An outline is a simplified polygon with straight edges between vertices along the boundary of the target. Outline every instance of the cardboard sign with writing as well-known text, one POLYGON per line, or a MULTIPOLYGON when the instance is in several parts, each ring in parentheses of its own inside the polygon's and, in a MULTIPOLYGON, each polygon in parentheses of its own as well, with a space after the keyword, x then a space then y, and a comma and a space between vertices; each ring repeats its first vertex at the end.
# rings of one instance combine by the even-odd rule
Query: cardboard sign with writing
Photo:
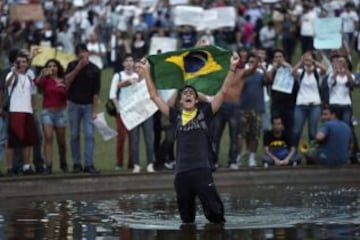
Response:
POLYGON ((10 19, 13 21, 36 21, 40 20, 40 21, 45 19, 43 9, 41 5, 42 4, 21 4, 17 5, 11 5, 10 8, 10 19))

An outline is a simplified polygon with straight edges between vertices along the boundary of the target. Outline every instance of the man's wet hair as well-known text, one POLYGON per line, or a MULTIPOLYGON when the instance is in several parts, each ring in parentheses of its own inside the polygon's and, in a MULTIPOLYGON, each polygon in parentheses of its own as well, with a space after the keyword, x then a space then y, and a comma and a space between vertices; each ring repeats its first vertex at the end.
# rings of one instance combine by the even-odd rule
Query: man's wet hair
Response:
POLYGON ((198 98, 198 92, 197 91, 193 86, 189 85, 186 85, 179 90, 179 94, 181 94, 184 90, 188 88, 192 89, 195 93, 195 97, 198 98))

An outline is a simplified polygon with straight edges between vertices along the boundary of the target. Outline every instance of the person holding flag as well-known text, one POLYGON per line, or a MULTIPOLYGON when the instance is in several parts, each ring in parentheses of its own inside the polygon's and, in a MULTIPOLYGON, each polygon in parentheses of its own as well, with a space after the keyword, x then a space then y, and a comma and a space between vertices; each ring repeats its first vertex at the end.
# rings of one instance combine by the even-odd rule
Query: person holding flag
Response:
POLYGON ((195 204, 195 198, 199 197, 203 208, 205 216, 210 222, 217 223, 225 223, 223 204, 215 187, 212 172, 212 161, 213 151, 208 127, 223 102, 228 89, 236 80, 235 72, 239 57, 235 52, 231 57, 230 64, 227 74, 220 89, 217 92, 210 103, 205 103, 198 107, 199 99, 197 89, 190 85, 183 86, 179 91, 179 108, 171 107, 160 97, 158 93, 150 73, 150 64, 143 58, 141 68, 144 75, 150 96, 163 114, 170 119, 171 123, 175 124, 176 130, 177 145, 176 164, 176 173, 174 184, 177 197, 178 210, 183 223, 193 223, 195 220, 196 209, 195 204))

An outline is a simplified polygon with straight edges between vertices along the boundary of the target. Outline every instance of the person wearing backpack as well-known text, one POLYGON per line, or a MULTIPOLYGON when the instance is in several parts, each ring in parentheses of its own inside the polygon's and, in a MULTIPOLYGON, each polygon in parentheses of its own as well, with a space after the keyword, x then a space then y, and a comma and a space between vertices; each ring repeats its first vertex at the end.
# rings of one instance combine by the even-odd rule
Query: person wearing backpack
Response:
POLYGON ((160 96, 150 75, 150 64, 144 61, 141 67, 144 72, 146 82, 149 92, 151 98, 159 108, 162 113, 169 118, 172 123, 176 124, 176 136, 177 142, 176 153, 176 173, 174 182, 177 198, 178 209, 183 223, 194 223, 196 214, 196 197, 200 197, 205 216, 211 223, 225 223, 223 204, 215 186, 212 174, 212 148, 210 139, 209 128, 204 127, 209 125, 214 119, 214 115, 219 109, 224 100, 227 90, 236 79, 235 73, 239 58, 235 52, 231 58, 229 71, 225 79, 222 87, 214 97, 210 103, 204 104, 198 107, 199 97, 198 92, 194 87, 187 85, 180 90, 180 108, 170 107, 160 96))
POLYGON ((29 56, 25 53, 20 51, 17 55, 15 63, 11 70, 7 75, 5 79, 5 85, 10 95, 8 111, 8 134, 6 158, 7 172, 10 176, 14 174, 13 169, 13 164, 14 149, 20 147, 22 148, 22 153, 23 161, 22 172, 25 174, 33 174, 34 172, 31 166, 32 162, 30 154, 31 152, 31 147, 37 145, 39 140, 38 134, 36 126, 32 102, 32 96, 36 93, 34 84, 32 80, 34 76, 28 76, 27 72, 29 68, 30 60, 29 56))
POLYGON ((313 141, 316 135, 318 123, 321 115, 321 102, 320 87, 322 78, 326 73, 326 67, 315 59, 315 56, 310 52, 306 52, 296 64, 292 70, 292 74, 297 81, 296 82, 295 86, 297 90, 295 110, 294 113, 294 125, 293 134, 295 147, 297 147, 301 138, 305 123, 306 120, 308 124, 308 132, 309 142, 313 141))

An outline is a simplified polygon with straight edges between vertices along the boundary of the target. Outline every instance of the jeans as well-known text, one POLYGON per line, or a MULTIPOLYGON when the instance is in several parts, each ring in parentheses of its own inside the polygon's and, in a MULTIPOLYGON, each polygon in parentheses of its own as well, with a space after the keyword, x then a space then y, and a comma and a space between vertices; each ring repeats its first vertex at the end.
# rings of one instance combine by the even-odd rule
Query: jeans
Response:
POLYGON ((213 130, 213 140, 215 147, 216 154, 219 155, 221 138, 224 130, 225 128, 226 123, 228 123, 229 129, 230 141, 228 153, 228 162, 229 164, 234 163, 236 163, 237 151, 237 134, 238 120, 235 109, 234 107, 221 107, 217 113, 214 119, 212 124, 213 130))
POLYGON ((143 132, 146 149, 147 164, 153 163, 154 161, 154 155, 153 134, 153 117, 151 117, 130 131, 130 145, 131 153, 133 164, 135 164, 139 165, 139 142, 140 128, 142 128, 143 132))
POLYGON ((55 127, 66 127, 66 122, 67 120, 66 113, 65 109, 61 110, 54 110, 54 111, 46 109, 43 109, 40 116, 41 116, 41 120, 42 124, 49 125, 55 127))
POLYGON ((5 154, 6 147, 7 135, 7 122, 5 117, 0 117, 0 159, 4 159, 3 158, 5 154))
POLYGON ((84 154, 85 164, 84 162, 85 167, 93 165, 93 160, 94 144, 95 140, 94 135, 94 126, 92 122, 92 116, 93 104, 79 104, 69 101, 68 109, 70 126, 71 144, 71 151, 74 164, 81 164, 80 149, 80 135, 81 123, 83 123, 84 139, 84 154))
POLYGON ((351 127, 352 127, 352 109, 351 105, 345 105, 331 104, 330 106, 334 108, 336 115, 339 120, 343 121, 351 127))
POLYGON ((272 126, 271 125, 271 114, 270 109, 271 103, 270 105, 270 100, 265 102, 265 110, 263 114, 262 115, 262 130, 266 131, 271 130, 272 126))
MULTIPOLYGON (((300 164, 302 157, 303 156, 298 153, 295 153, 290 159, 288 165, 293 165, 294 161, 295 162, 298 164, 300 164)), ((267 163, 270 165, 275 165, 275 163, 273 159, 269 156, 265 154, 262 159, 262 161, 264 164, 267 163)))
POLYGON ((314 140, 316 135, 318 124, 321 114, 321 109, 320 105, 296 105, 294 115, 294 146, 297 147, 299 143, 306 119, 308 123, 308 136, 310 141, 314 140))

